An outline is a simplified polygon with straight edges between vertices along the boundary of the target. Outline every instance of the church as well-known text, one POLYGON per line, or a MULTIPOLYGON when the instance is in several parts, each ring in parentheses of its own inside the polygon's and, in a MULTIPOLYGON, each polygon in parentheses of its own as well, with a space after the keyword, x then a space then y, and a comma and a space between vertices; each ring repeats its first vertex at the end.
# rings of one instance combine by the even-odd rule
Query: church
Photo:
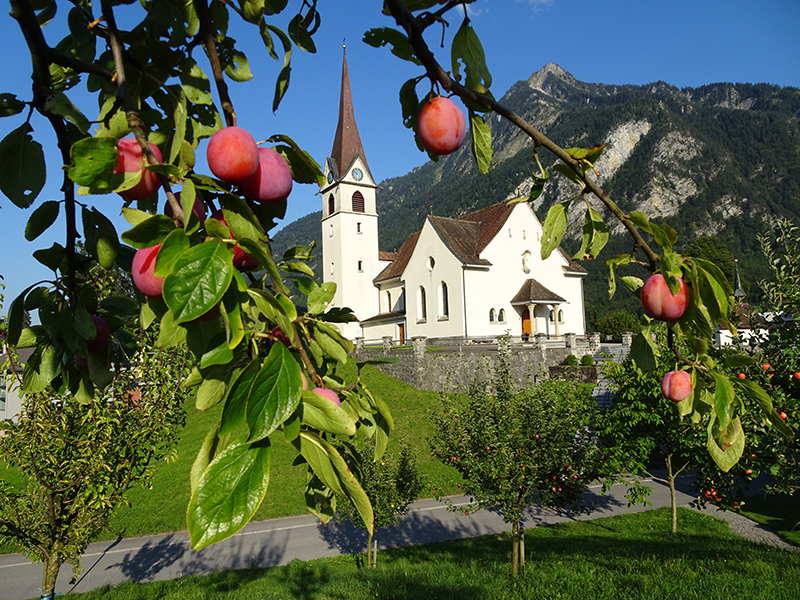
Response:
POLYGON ((395 254, 379 250, 376 192, 378 187, 370 171, 357 129, 345 54, 343 64, 338 123, 330 157, 325 161, 322 195, 322 232, 323 282, 335 282, 338 288, 332 305, 352 308, 359 322, 341 325, 343 334, 351 339, 379 340, 387 335, 400 344, 420 335, 430 339, 453 338, 468 340, 494 339, 507 333, 522 339, 541 333, 556 337, 569 333, 585 335, 583 281, 588 272, 559 248, 543 261, 540 255, 542 225, 527 202, 510 203, 504 201, 455 219, 428 215, 420 231, 410 236, 395 254))

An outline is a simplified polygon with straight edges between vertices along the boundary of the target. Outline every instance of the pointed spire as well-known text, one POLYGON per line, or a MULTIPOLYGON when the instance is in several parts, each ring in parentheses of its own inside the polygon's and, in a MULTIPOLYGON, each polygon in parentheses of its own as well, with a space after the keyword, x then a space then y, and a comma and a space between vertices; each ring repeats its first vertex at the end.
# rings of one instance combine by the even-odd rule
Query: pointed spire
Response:
POLYGON ((357 127, 354 114, 346 56, 346 52, 343 49, 343 63, 338 124, 331 153, 331 157, 336 163, 339 179, 344 175, 343 171, 349 167, 356 156, 360 156, 365 166, 369 170, 357 127))
POLYGON ((738 259, 735 259, 735 282, 734 297, 736 298, 737 302, 741 302, 746 295, 743 289, 740 277, 738 266, 738 259))

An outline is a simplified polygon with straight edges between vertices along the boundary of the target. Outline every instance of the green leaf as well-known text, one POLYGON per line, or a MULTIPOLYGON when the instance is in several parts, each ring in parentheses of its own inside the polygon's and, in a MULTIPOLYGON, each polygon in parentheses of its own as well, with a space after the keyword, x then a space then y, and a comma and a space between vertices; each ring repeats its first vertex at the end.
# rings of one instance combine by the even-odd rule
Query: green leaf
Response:
POLYGON ((310 391, 302 391, 302 423, 315 429, 335 435, 355 436, 356 432, 356 424, 347 412, 329 399, 310 391))
POLYGON ((348 357, 348 352, 339 342, 317 326, 313 331, 313 337, 325 353, 329 355, 340 364, 346 364, 348 357))
POLYGON ((707 444, 710 455, 723 472, 728 472, 739 460, 743 453, 745 442, 745 438, 740 419, 737 417, 728 424, 726 428, 719 427, 717 422, 712 419, 709 425, 708 432, 708 440, 707 444))
POLYGON ((728 427, 732 417, 735 394, 733 386, 729 379, 720 373, 714 372, 712 374, 716 385, 714 399, 717 418, 720 428, 724 429, 728 427))
POLYGON ((615 278, 616 271, 619 267, 626 266, 634 262, 634 257, 628 254, 614 256, 606 260, 606 264, 609 268, 609 274, 608 278, 609 286, 609 299, 614 296, 616 289, 616 276, 615 278))
POLYGON ((308 311, 310 314, 324 313, 334 298, 337 287, 335 282, 327 282, 319 286, 309 293, 307 305, 308 311))
POLYGON ((55 201, 46 201, 36 208, 27 222, 25 230, 25 239, 29 241, 33 241, 53 224, 58 216, 59 212, 59 203, 55 201))
POLYGON ((571 167, 566 164, 562 163, 558 163, 552 167, 554 170, 569 180, 579 185, 583 188, 584 184, 582 180, 580 175, 574 171, 571 167))
POLYGON ((312 37, 307 27, 307 20, 301 14, 297 14, 290 22, 288 28, 288 32, 290 37, 299 48, 310 53, 316 53, 316 47, 312 37))
POLYGON ((165 277, 172 272, 174 265, 183 252, 189 249, 190 245, 190 239, 182 229, 173 229, 164 239, 156 257, 156 264, 153 273, 159 277, 165 277))
POLYGON ((230 284, 233 276, 232 254, 220 240, 212 239, 185 250, 174 263, 172 272, 164 280, 163 293, 165 302, 175 316, 176 322, 181 323, 191 321, 205 314, 215 305, 219 303, 230 284))
POLYGON ((26 103, 16 98, 15 95, 8 93, 2 93, 0 96, 0 117, 12 116, 20 113, 24 110, 26 103))
POLYGON ((588 207, 585 216, 583 228, 583 240, 581 248, 573 257, 578 260, 591 260, 596 259, 600 252, 609 240, 609 233, 607 227, 602 218, 593 208, 588 207))
POLYGON ((162 349, 174 347, 186 343, 187 335, 186 329, 177 323, 172 312, 168 310, 161 319, 158 337, 156 341, 156 347, 162 349))
MULTIPOLYGON (((284 62, 276 81, 272 109, 274 113, 277 110, 288 88, 290 79, 291 70, 292 46, 291 41, 285 32, 278 28, 268 24, 262 20, 261 31, 263 39, 267 45, 268 49, 272 50, 270 31, 275 33, 282 42, 284 53, 284 62), (269 38, 269 43, 266 42, 269 38)), ((276 58, 274 51, 270 52, 276 58)))
POLYGON ((276 134, 269 137, 268 142, 274 143, 287 144, 276 146, 274 149, 286 159, 292 173, 293 180, 299 183, 315 183, 322 186, 325 182, 320 166, 306 151, 302 150, 292 138, 286 135, 280 134, 276 134))
POLYGON ((249 441, 258 441, 268 436, 292 414, 299 404, 302 387, 301 371, 297 362, 283 344, 275 343, 255 379, 248 399, 246 420, 250 431, 249 441))
POLYGON ((200 478, 210 463, 216 456, 219 446, 219 429, 220 427, 219 422, 207 432, 202 445, 192 465, 190 473, 190 491, 192 495, 197 488, 200 478))
POLYGON ((568 211, 571 201, 560 203, 555 203, 549 210, 544 223, 543 228, 541 251, 541 256, 542 260, 546 260, 555 249, 559 247, 562 238, 566 230, 567 224, 568 211))
POLYGON ((34 130, 27 122, 8 134, 0 143, 0 191, 4 194, 19 208, 28 208, 36 198, 43 187, 46 180, 46 170, 43 150, 41 145, 33 140, 29 134, 34 130))
POLYGON ((172 219, 164 215, 158 214, 156 215, 148 215, 147 219, 140 222, 131 229, 122 234, 122 240, 136 249, 149 248, 163 242, 170 233, 175 230, 175 225, 172 219))
POLYGON ((775 428, 779 430, 781 434, 789 438, 794 437, 795 433, 780 417, 773 405, 772 399, 761 386, 750 380, 743 380, 737 379, 735 383, 741 392, 758 404, 765 418, 769 420, 775 428))
POLYGON ((336 448, 312 431, 301 431, 299 436, 294 442, 314 473, 328 488, 341 495, 346 495, 356 508, 364 523, 369 533, 373 533, 373 511, 368 497, 336 448))
MULTIPOLYGON (((118 161, 117 140, 110 137, 88 137, 80 140, 73 145, 70 150, 72 165, 67 167, 67 172, 71 180, 79 185, 91 187, 101 185, 109 180, 113 170, 117 167, 118 161)), ((107 185, 109 191, 121 182, 123 177, 120 173, 119 180, 107 185)))
POLYGON ((264 497, 268 488, 271 451, 268 439, 255 444, 240 440, 230 445, 211 462, 200 477, 188 507, 187 516, 192 548, 198 550, 229 537, 238 531, 251 519, 264 497))
POLYGON ((237 82, 243 82, 248 81, 253 78, 246 55, 242 52, 237 50, 232 50, 229 55, 230 62, 225 67, 224 72, 233 80, 237 82))
POLYGON ((51 381, 57 376, 60 371, 60 365, 55 351, 52 345, 47 344, 37 347, 26 363, 24 367, 22 379, 22 392, 29 394, 38 393, 43 391, 49 386, 51 381))
POLYGON ((223 412, 220 428, 220 435, 230 435, 240 425, 245 423, 248 400, 257 375, 261 367, 259 360, 253 359, 238 375, 230 385, 223 412))
POLYGON ((631 213, 628 216, 635 226, 647 232, 652 232, 652 228, 650 223, 647 217, 644 213, 637 211, 631 213))
POLYGON ((654 342, 650 337, 650 331, 648 327, 635 336, 632 342, 630 354, 637 371, 647 374, 653 373, 657 365, 656 358, 659 354, 654 342))
POLYGON ((45 110, 49 113, 60 116, 70 121, 83 133, 88 132, 91 125, 89 121, 71 101, 66 95, 60 92, 56 93, 48 97, 45 103, 45 110))
POLYGON ((470 134, 472 153, 482 173, 486 175, 490 166, 493 153, 491 143, 491 131, 488 124, 483 117, 474 113, 474 111, 470 110, 470 134))
POLYGON ((368 30, 364 35, 363 40, 365 43, 373 47, 378 48, 388 45, 391 47, 391 53, 399 58, 413 63, 420 66, 422 64, 416 56, 406 35, 397 30, 390 28, 383 27, 368 30))
POLYGON ((227 388, 225 377, 227 373, 225 368, 218 366, 214 366, 207 370, 203 375, 203 380, 200 384, 196 392, 195 405, 198 410, 206 410, 218 404, 225 396, 227 388))
POLYGON ((480 39, 470 24, 470 20, 465 18, 453 39, 451 51, 452 72, 455 80, 461 82, 460 63, 464 65, 466 87, 479 92, 483 93, 491 87, 492 79, 486 64, 485 55, 480 39))

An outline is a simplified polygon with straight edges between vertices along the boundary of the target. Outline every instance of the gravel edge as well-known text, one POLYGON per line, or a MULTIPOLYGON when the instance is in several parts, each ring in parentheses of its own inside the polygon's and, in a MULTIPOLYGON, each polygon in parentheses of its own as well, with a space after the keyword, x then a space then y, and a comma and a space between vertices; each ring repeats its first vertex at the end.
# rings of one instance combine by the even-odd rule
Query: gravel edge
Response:
POLYGON ((732 511, 723 511, 712 505, 708 505, 703 509, 699 509, 688 505, 687 508, 706 514, 727 522, 732 532, 740 536, 755 542, 772 546, 782 550, 796 553, 800 552, 800 547, 788 543, 781 538, 771 529, 755 522, 750 519, 732 511))

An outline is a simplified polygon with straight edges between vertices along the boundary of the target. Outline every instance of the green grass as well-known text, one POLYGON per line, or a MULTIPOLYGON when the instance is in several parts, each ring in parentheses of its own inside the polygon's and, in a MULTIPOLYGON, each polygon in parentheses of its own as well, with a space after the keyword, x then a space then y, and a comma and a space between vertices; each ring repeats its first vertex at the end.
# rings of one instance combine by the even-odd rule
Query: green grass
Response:
POLYGON ((147 584, 126 583, 114 588, 102 588, 79 596, 80 600, 234 600, 250 598, 292 600, 358 600, 372 598, 421 600, 534 599, 690 599, 795 600, 800 589, 800 563, 798 555, 755 544, 732 534, 726 523, 693 511, 680 509, 681 533, 670 535, 669 509, 526 530, 526 575, 514 579, 509 576, 509 535, 495 535, 380 552, 377 569, 362 569, 358 557, 346 556, 307 562, 295 561, 283 568, 242 570, 147 584))
POLYGON ((800 523, 800 496, 796 495, 792 496, 784 494, 773 494, 765 497, 751 497, 746 499, 741 514, 773 530, 790 543, 800 546, 800 530, 792 531, 795 525, 800 523))
MULTIPOLYGON (((121 507, 112 516, 108 527, 96 541, 182 530, 186 529, 186 509, 190 498, 189 475, 192 464, 206 433, 219 416, 222 409, 221 404, 206 412, 196 410, 192 401, 187 404, 187 422, 177 445, 178 461, 162 465, 153 482, 152 489, 134 488, 126 495, 132 507, 121 507)), ((417 390, 371 366, 366 366, 362 372, 362 379, 371 391, 381 396, 391 409, 395 423, 394 439, 406 439, 411 445, 426 483, 425 497, 457 493, 456 483, 461 479, 455 469, 442 465, 431 456, 428 444, 432 431, 427 412, 438 400, 437 393, 417 390)), ((283 434, 273 434, 271 481, 266 496, 253 520, 260 520, 306 514, 303 492, 306 482, 306 468, 291 466, 295 456, 294 448, 283 440, 283 434)), ((355 363, 351 362, 344 373, 349 381, 355 380, 355 363)), ((19 551, 14 545, 0 545, 0 554, 19 551)), ((16 481, 14 473, 4 472, 0 463, 0 476, 16 481)), ((397 445, 390 442, 390 451, 397 445)))

